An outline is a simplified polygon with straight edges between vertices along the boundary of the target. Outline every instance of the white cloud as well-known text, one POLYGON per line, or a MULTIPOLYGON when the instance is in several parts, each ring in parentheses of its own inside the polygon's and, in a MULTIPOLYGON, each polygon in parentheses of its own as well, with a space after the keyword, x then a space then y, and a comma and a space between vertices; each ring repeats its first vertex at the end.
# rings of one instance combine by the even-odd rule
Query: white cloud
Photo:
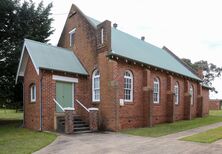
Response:
MULTIPOLYGON (((88 0, 68 0, 64 1, 58 0, 53 1, 54 7, 52 11, 54 13, 53 18, 55 18, 53 25, 56 29, 55 34, 51 36, 51 43, 56 44, 63 28, 67 15, 57 15, 55 14, 68 13, 72 3, 76 4, 84 13, 101 21, 107 19, 118 24, 118 28, 139 38, 144 35, 147 41, 160 47, 164 45, 168 47, 176 54, 180 57, 185 57, 191 59, 192 61, 203 60, 201 59, 214 63, 219 66, 222 66, 222 29, 221 31, 222 23, 221 17, 222 11, 221 7, 222 1, 220 0, 166 0, 168 1, 162 0, 111 0, 113 1, 95 0, 92 1, 88 0)), ((222 90, 221 86, 222 79, 215 81, 215 87, 219 90, 219 94, 215 95, 216 98, 222 98, 222 90)), ((53 0, 45 0, 44 0, 45 5, 53 0)), ((40 2, 40 0, 33 0, 36 2, 40 2)))

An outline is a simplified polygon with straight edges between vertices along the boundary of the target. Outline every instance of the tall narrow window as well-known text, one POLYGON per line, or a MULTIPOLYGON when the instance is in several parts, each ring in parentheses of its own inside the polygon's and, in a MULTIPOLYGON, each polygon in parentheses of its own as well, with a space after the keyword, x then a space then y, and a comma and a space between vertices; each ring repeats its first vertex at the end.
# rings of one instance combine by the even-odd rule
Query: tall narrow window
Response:
POLYGON ((189 90, 191 98, 190 97, 191 100, 190 101, 192 106, 194 102, 194 90, 192 84, 190 87, 190 90, 189 90))
POLYGON ((35 102, 36 100, 36 86, 37 85, 33 84, 30 86, 30 90, 31 102, 35 102))
POLYGON ((179 85, 177 81, 174 87, 175 99, 175 104, 179 104, 179 85))
POLYGON ((158 78, 154 78, 154 82, 153 95, 153 102, 156 104, 160 103, 159 102, 159 97, 160 99, 159 94, 160 83, 158 78))
POLYGON ((131 72, 127 70, 124 74, 124 98, 125 102, 132 102, 133 100, 133 76, 131 72))
POLYGON ((105 29, 101 28, 101 35, 100 33, 101 40, 101 44, 105 43, 104 42, 104 30, 105 29))
POLYGON ((72 29, 69 33, 70 41, 70 47, 73 47, 74 46, 75 34, 76 28, 72 29))
POLYGON ((100 74, 98 70, 96 70, 93 72, 92 81, 92 91, 93 95, 92 98, 93 102, 97 102, 100 101, 100 74))

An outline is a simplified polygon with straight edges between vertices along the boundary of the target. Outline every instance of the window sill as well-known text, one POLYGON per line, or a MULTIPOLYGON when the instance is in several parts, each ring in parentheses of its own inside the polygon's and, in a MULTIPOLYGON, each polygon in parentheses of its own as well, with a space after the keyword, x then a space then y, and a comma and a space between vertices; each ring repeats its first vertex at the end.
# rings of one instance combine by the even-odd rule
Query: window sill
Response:
POLYGON ((158 103, 154 103, 153 101, 153 105, 156 106, 160 106, 160 102, 158 103))
POLYGON ((99 101, 92 101, 93 104, 99 104, 100 103, 100 99, 99 101))
POLYGON ((134 104, 133 101, 124 101, 124 105, 130 105, 134 104))

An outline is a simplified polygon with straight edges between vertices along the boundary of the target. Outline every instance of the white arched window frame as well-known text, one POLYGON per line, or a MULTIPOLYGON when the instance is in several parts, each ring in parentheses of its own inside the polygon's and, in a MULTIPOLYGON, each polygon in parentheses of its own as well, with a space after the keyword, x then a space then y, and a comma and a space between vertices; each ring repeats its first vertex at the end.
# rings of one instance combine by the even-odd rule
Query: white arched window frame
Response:
POLYGON ((36 100, 36 84, 32 84, 30 87, 30 92, 31 102, 35 102, 36 100))
POLYGON ((127 70, 126 72, 125 70, 124 77, 124 101, 127 102, 132 102, 133 100, 133 75, 131 71, 127 70))
POLYGON ((179 103, 179 86, 178 82, 176 82, 174 87, 175 99, 175 104, 178 105, 179 103))
POLYGON ((160 99, 160 83, 158 78, 154 78, 154 82, 153 93, 153 102, 156 104, 158 104, 160 99))
POLYGON ((191 97, 190 98, 191 100, 190 101, 192 106, 194 103, 194 89, 192 85, 191 84, 189 92, 191 97))
POLYGON ((92 77, 92 100, 93 102, 97 102, 100 101, 100 74, 98 69, 94 71, 92 77))

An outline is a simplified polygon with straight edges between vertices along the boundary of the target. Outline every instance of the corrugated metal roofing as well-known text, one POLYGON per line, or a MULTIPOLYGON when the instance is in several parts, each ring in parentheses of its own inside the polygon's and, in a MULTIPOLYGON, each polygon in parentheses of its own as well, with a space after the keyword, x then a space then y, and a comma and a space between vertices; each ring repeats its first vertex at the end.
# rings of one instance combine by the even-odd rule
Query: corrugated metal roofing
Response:
MULTIPOLYGON (((111 46, 112 52, 111 50, 110 55, 116 55, 120 56, 140 62, 146 64, 160 68, 189 77, 198 80, 202 80, 194 74, 170 54, 166 51, 149 43, 135 37, 112 27, 111 32, 111 46)), ((97 25, 102 22, 100 22, 90 17, 87 17, 88 20, 95 25, 97 25)))
POLYGON ((45 44, 46 43, 42 43, 35 41, 27 39, 25 39, 25 46, 27 49, 34 64, 37 69, 42 68, 47 69, 60 71, 74 73, 80 74, 87 75, 87 73, 83 66, 82 66, 80 62, 73 52, 70 50, 45 44))

